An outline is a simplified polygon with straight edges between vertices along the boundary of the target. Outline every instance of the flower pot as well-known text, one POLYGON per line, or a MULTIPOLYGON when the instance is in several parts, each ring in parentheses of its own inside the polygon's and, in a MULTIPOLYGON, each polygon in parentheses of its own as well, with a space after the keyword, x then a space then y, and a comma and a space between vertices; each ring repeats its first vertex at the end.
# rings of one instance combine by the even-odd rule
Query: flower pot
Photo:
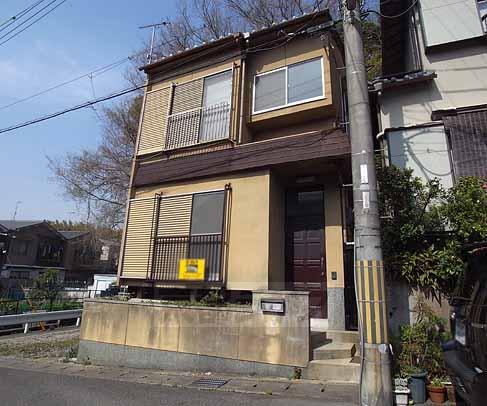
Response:
POLYGON ((443 387, 435 387, 429 386, 427 387, 429 395, 429 396, 432 402, 435 403, 444 403, 445 401, 446 393, 446 389, 443 385, 443 387))
POLYGON ((418 403, 424 403, 426 400, 426 382, 427 372, 420 372, 415 374, 410 374, 409 388, 411 391, 411 397, 415 404, 418 403))

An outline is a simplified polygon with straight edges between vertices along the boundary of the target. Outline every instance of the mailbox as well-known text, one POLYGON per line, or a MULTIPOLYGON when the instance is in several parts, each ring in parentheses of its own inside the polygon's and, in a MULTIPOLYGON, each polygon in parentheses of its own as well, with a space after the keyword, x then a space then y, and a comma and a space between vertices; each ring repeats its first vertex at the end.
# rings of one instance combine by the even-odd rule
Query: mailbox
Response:
POLYGON ((263 298, 260 302, 260 307, 262 311, 262 312, 267 313, 284 314, 285 312, 285 300, 283 299, 267 299, 263 298))

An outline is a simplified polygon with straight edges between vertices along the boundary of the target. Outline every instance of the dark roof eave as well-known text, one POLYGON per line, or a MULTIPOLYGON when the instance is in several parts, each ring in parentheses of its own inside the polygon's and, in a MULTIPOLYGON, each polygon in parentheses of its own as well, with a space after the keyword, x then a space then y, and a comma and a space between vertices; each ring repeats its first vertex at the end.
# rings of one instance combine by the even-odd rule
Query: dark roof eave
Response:
POLYGON ((239 43, 243 38, 243 34, 237 33, 208 43, 203 45, 186 50, 164 58, 154 62, 150 64, 144 65, 138 69, 147 73, 152 70, 161 66, 198 53, 214 48, 221 46, 228 45, 230 49, 234 45, 237 49, 239 43))
POLYGON ((315 13, 310 13, 269 26, 257 31, 254 31, 250 33, 242 33, 238 32, 205 44, 192 48, 164 58, 147 65, 140 67, 139 70, 146 73, 167 64, 192 55, 224 45, 227 43, 231 48, 232 43, 237 48, 239 47, 244 39, 256 39, 260 37, 263 37, 273 32, 279 31, 286 26, 298 24, 307 20, 315 20, 325 19, 332 22, 332 18, 328 9, 324 9, 315 13))

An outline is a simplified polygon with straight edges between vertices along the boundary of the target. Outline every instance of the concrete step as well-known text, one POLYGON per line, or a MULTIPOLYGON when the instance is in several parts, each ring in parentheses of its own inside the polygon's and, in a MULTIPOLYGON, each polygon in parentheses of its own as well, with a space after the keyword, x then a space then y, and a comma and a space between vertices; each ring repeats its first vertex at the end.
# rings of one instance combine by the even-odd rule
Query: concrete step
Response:
POLYGON ((303 370, 303 378, 308 379, 313 379, 323 381, 345 382, 352 383, 359 383, 360 377, 360 364, 352 363, 350 358, 343 359, 315 360, 309 362, 308 367, 303 370))
POLYGON ((331 342, 331 340, 327 339, 326 334, 325 332, 311 331, 310 335, 311 339, 311 343, 310 344, 312 349, 319 347, 327 343, 331 342))
POLYGON ((339 342, 346 343, 353 343, 359 346, 360 342, 360 337, 358 331, 335 330, 326 330, 326 338, 329 339, 335 343, 339 342))
POLYGON ((339 359, 350 358, 354 356, 356 351, 356 347, 354 343, 331 342, 321 346, 313 350, 313 360, 318 360, 339 359))

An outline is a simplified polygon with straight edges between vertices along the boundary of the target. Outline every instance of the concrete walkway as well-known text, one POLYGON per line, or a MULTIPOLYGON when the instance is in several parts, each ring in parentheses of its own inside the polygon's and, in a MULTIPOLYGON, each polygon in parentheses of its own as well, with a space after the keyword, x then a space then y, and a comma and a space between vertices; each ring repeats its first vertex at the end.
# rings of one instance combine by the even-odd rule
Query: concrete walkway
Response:
POLYGON ((10 357, 0 357, 0 381, 5 382, 4 377, 17 371, 25 371, 36 372, 40 374, 51 374, 64 377, 71 376, 98 380, 103 387, 102 380, 113 382, 124 382, 128 384, 140 384, 151 385, 152 389, 169 388, 183 388, 193 391, 210 391, 239 393, 286 399, 319 400, 326 405, 352 405, 358 403, 358 386, 351 384, 335 383, 304 380, 293 380, 236 376, 232 375, 180 373, 175 372, 87 365, 82 365, 72 362, 65 363, 57 359, 41 359, 35 360, 10 357), (216 387, 205 385, 205 381, 198 383, 201 379, 207 380, 210 378, 222 381, 216 383, 223 385, 216 387))

